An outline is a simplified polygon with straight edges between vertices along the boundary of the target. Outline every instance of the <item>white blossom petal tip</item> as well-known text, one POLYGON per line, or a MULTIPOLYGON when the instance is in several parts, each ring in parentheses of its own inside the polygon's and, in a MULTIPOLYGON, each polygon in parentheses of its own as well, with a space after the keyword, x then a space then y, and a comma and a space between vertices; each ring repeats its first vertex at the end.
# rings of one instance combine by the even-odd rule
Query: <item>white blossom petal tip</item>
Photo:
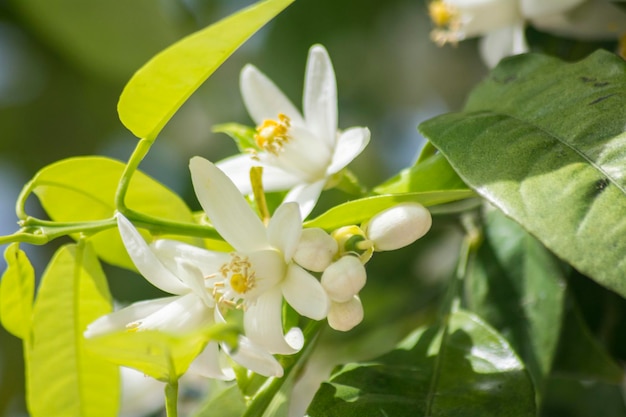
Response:
POLYGON ((408 245, 420 238, 427 233, 432 224, 432 219, 429 211, 419 203, 403 203, 388 209, 376 215, 368 222, 361 227, 369 240, 374 241, 374 249, 378 251, 386 251, 398 249, 408 245))

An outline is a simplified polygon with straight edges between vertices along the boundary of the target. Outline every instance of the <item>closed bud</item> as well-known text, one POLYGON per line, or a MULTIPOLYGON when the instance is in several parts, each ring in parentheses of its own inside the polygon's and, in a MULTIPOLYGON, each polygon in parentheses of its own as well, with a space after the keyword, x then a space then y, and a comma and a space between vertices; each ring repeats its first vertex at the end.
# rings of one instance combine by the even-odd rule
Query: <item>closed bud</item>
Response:
POLYGON ((349 331, 363 320, 364 314, 362 304, 358 296, 354 295, 348 302, 338 303, 332 302, 327 318, 327 320, 331 328, 340 331, 349 331))
POLYGON ((432 220, 429 210, 417 203, 403 203, 383 211, 372 218, 365 224, 362 227, 369 240, 373 241, 375 251, 386 251, 398 249, 406 246, 412 243, 424 235, 431 228, 432 220))
POLYGON ((319 228, 308 228, 303 230, 293 258, 297 264, 309 270, 315 272, 323 272, 331 263, 338 250, 337 242, 327 233, 323 230, 319 228))
POLYGON ((348 301, 362 289, 366 282, 366 269, 357 257, 348 255, 341 258, 337 261, 329 266, 323 273, 321 279, 321 284, 332 301, 341 303, 348 301))

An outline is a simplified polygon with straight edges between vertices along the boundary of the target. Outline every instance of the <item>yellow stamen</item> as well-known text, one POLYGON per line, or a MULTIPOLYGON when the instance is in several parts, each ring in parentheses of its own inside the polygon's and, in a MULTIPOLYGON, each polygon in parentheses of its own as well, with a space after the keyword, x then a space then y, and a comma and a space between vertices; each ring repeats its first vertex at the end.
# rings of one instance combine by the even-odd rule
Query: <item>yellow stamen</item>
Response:
POLYGON ((443 0, 434 0, 429 3, 428 10, 430 18, 436 27, 431 33, 431 38, 439 47, 449 43, 456 46, 458 42, 464 38, 461 32, 462 24, 461 16, 456 6, 450 4, 443 0))
POLYGON ((428 7, 429 16, 435 25, 439 27, 445 27, 449 26, 452 21, 457 15, 456 7, 448 4, 444 1, 440 0, 435 0, 430 3, 428 7))
POLYGON ((236 292, 241 293, 245 293, 248 289, 248 281, 244 275, 238 273, 231 275, 230 282, 231 286, 236 292))
POLYGON ((244 294, 255 287, 255 274, 247 257, 242 257, 235 253, 231 253, 232 260, 228 263, 221 266, 220 272, 225 279, 229 277, 230 286, 237 294, 244 294))
POLYGON ((280 113, 277 120, 268 119, 263 121, 263 123, 256 128, 257 133, 254 137, 256 143, 259 148, 263 149, 272 154, 277 155, 282 149, 285 143, 289 141, 288 131, 290 126, 290 118, 284 114, 280 113))
POLYGON ((141 322, 133 322, 128 324, 124 327, 126 327, 126 331, 129 332, 133 333, 138 331, 141 324, 141 322))

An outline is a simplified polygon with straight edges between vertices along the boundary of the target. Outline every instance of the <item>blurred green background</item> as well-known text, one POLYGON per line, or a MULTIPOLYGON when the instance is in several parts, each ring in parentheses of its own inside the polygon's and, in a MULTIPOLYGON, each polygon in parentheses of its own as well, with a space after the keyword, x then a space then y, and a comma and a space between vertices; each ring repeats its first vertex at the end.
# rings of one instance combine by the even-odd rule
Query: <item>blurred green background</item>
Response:
MULTIPOLYGON (((439 48, 428 39, 431 26, 423 0, 298 0, 233 55, 178 112, 161 134, 140 168, 182 195, 193 209, 197 209, 186 164, 190 157, 197 154, 216 161, 237 151, 228 137, 210 132, 213 125, 230 121, 251 124, 241 101, 238 84, 239 70, 247 63, 253 63, 275 81, 299 108, 307 50, 313 43, 321 43, 328 49, 338 79, 339 127, 368 126, 372 133, 371 144, 351 167, 367 186, 373 186, 413 163, 423 142, 415 127, 422 121, 441 113, 460 109, 468 92, 488 72, 477 52, 477 41, 471 40, 454 47, 439 48)), ((20 189, 38 170, 53 162, 73 156, 95 154, 126 160, 137 141, 119 122, 115 105, 126 81, 148 58, 175 41, 253 2, 247 0, 0 0, 0 235, 10 234, 17 229, 14 204, 20 189)), ((432 233, 420 243, 395 253, 377 255, 368 268, 369 282, 362 295, 366 313, 365 323, 352 335, 330 336, 329 346, 343 346, 337 355, 364 357, 379 353, 416 323, 424 309, 441 295, 441 279, 449 276, 455 265, 455 253, 461 231, 456 218, 436 217, 432 233)), ((24 416, 24 389, 20 342, 0 328, 0 416, 24 416)), ((160 294, 142 279, 124 270, 106 267, 112 290, 118 301, 128 302, 160 294)), ((67 241, 61 240, 44 247, 21 246, 29 254, 39 277, 55 248, 67 241)), ((36 201, 29 201, 28 212, 42 216, 36 201)), ((544 41, 543 35, 532 30, 532 41, 544 41)), ((0 273, 5 267, 4 260, 0 260, 0 273)))

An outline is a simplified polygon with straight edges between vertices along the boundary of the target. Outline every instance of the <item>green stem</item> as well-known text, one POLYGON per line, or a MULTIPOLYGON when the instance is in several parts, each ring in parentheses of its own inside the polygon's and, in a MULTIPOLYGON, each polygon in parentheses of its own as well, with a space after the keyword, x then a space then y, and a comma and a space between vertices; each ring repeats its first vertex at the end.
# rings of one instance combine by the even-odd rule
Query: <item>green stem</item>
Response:
POLYGON ((19 220, 27 220, 28 216, 25 211, 25 207, 26 201, 29 196, 33 190, 34 185, 36 180, 33 179, 27 183, 22 189, 20 193, 16 202, 16 214, 19 220))
POLYGON ((165 387, 165 397, 166 413, 167 417, 177 417, 178 388, 178 380, 167 383, 165 387))
POLYGON ((276 395, 284 385, 288 379, 293 377, 297 373, 313 350, 316 341, 322 327, 323 322, 319 321, 311 321, 306 327, 304 331, 305 345, 303 349, 295 355, 284 357, 283 365, 285 370, 284 376, 280 378, 273 378, 269 380, 253 398, 242 417, 261 417, 276 395))
POLYGON ((131 155, 126 165, 119 182, 115 197, 116 206, 119 211, 126 215, 125 211, 126 207, 125 203, 125 199, 133 174, 137 170, 139 165, 148 152, 152 144, 152 142, 145 139, 141 139, 131 155))

